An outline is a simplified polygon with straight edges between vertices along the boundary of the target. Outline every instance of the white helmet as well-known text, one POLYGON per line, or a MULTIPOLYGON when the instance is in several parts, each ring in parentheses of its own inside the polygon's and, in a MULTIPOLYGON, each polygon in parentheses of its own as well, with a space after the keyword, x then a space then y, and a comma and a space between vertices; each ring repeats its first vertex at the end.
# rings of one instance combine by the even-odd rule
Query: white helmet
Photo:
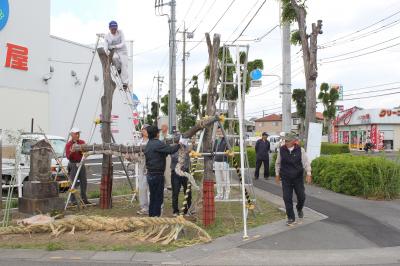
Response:
POLYGON ((70 133, 80 133, 81 131, 79 128, 75 127, 73 127, 70 131, 70 133))

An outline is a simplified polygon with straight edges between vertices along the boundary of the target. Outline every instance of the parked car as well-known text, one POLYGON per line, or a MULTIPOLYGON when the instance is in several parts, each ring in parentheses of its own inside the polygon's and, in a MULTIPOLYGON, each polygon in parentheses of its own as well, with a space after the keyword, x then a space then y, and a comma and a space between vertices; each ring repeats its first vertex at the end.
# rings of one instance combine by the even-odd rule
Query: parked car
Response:
POLYGON ((280 136, 278 135, 270 135, 272 136, 268 136, 268 140, 270 143, 270 148, 271 152, 277 152, 278 149, 280 145, 280 136))
MULTIPOLYGON (((64 174, 61 168, 64 167, 65 170, 67 170, 68 161, 65 156, 64 149, 66 144, 66 140, 62 137, 49 135, 46 136, 54 150, 59 162, 61 163, 61 165, 53 158, 51 162, 51 167, 52 177, 54 180, 59 182, 60 191, 66 191, 69 187, 68 177, 64 174)), ((20 149, 20 156, 18 159, 20 167, 19 176, 20 180, 17 180, 16 187, 20 184, 29 179, 30 161, 30 153, 32 145, 41 140, 45 139, 44 134, 38 133, 22 133, 18 143, 15 146, 15 150, 20 149)), ((3 169, 2 178, 2 184, 6 185, 10 184, 11 178, 15 169, 15 165, 16 161, 15 157, 6 159, 8 158, 3 159, 2 165, 3 169)), ((22 192, 21 188, 19 188, 19 194, 22 192)))

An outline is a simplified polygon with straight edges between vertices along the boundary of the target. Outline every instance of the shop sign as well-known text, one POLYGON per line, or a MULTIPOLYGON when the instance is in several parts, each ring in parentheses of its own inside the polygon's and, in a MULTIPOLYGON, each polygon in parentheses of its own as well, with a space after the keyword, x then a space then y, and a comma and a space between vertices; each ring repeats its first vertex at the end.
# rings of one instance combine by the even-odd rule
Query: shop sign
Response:
POLYGON ((384 134, 385 133, 381 132, 379 134, 379 139, 378 144, 377 146, 378 150, 383 150, 384 148, 384 134))
POLYGON ((394 110, 386 109, 382 109, 379 114, 379 117, 384 117, 389 116, 387 117, 394 116, 400 116, 400 110, 394 110))
POLYGON ((18 45, 10 43, 7 43, 6 62, 4 67, 11 68, 26 71, 28 70, 28 55, 29 51, 27 47, 25 47, 18 45))
POLYGON ((362 115, 357 118, 361 121, 361 124, 370 124, 371 122, 370 114, 364 114, 366 115, 362 115))
POLYGON ((9 5, 8 0, 0 0, 0 31, 5 27, 8 21, 9 15, 9 5))
POLYGON ((350 120, 352 115, 357 109, 358 108, 354 107, 350 109, 349 109, 343 114, 342 115, 337 117, 335 121, 336 126, 338 123, 339 125, 339 122, 343 120, 345 126, 346 125, 350 122, 350 120))
POLYGON ((371 130, 370 134, 371 142, 376 145, 377 145, 378 141, 378 131, 377 126, 378 125, 374 124, 372 125, 371 126, 371 130))
POLYGON ((343 112, 344 110, 344 105, 336 105, 335 108, 336 108, 336 112, 343 112))

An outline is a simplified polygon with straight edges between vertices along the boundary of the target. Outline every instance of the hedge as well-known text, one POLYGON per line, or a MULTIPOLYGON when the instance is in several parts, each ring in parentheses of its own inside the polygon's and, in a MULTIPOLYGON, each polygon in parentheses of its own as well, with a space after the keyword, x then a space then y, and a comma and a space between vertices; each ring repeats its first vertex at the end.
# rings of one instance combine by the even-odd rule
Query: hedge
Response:
MULTIPOLYGON (((249 167, 251 168, 255 168, 256 162, 256 155, 255 148, 253 147, 247 147, 247 154, 249 163, 249 167)), ((240 165, 240 154, 236 154, 235 157, 239 165, 240 165)), ((235 146, 234 149, 235 152, 238 152, 240 150, 238 146, 235 146)))
POLYGON ((380 157, 355 156, 347 154, 335 155, 320 157, 312 161, 312 173, 314 183, 336 192, 354 196, 361 196, 365 198, 380 199, 392 199, 400 196, 400 165, 396 162, 380 157))
POLYGON ((350 153, 349 145, 345 144, 333 144, 324 142, 322 143, 321 144, 321 154, 325 155, 329 155, 346 153, 350 153))
POLYGON ((272 160, 271 160, 269 169, 270 173, 271 176, 275 176, 275 164, 277 157, 277 153, 274 153, 272 157, 272 160))

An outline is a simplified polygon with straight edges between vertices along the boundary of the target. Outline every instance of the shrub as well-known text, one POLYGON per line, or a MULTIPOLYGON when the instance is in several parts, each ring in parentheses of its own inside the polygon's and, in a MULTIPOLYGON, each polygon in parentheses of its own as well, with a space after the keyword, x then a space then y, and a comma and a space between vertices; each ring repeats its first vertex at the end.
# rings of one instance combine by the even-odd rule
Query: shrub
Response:
MULTIPOLYGON (((255 168, 256 162, 256 157, 255 148, 253 147, 247 147, 247 154, 249 163, 249 167, 251 168, 255 168)), ((240 154, 236 154, 235 157, 235 158, 240 166, 240 154)), ((235 146, 234 149, 235 152, 238 152, 240 150, 238 146, 235 146)))
POLYGON ((275 164, 277 157, 277 153, 274 153, 272 157, 272 161, 270 163, 270 167, 269 169, 270 175, 275 176, 275 164))
POLYGON ((356 196, 361 196, 367 198, 392 199, 400 196, 400 165, 396 162, 380 157, 355 156, 346 154, 334 155, 320 157, 312 161, 312 169, 313 179, 316 184, 336 192, 356 196))
POLYGON ((346 144, 334 144, 323 142, 321 145, 321 154, 328 155, 339 154, 346 153, 350 153, 350 150, 348 145, 346 144))

